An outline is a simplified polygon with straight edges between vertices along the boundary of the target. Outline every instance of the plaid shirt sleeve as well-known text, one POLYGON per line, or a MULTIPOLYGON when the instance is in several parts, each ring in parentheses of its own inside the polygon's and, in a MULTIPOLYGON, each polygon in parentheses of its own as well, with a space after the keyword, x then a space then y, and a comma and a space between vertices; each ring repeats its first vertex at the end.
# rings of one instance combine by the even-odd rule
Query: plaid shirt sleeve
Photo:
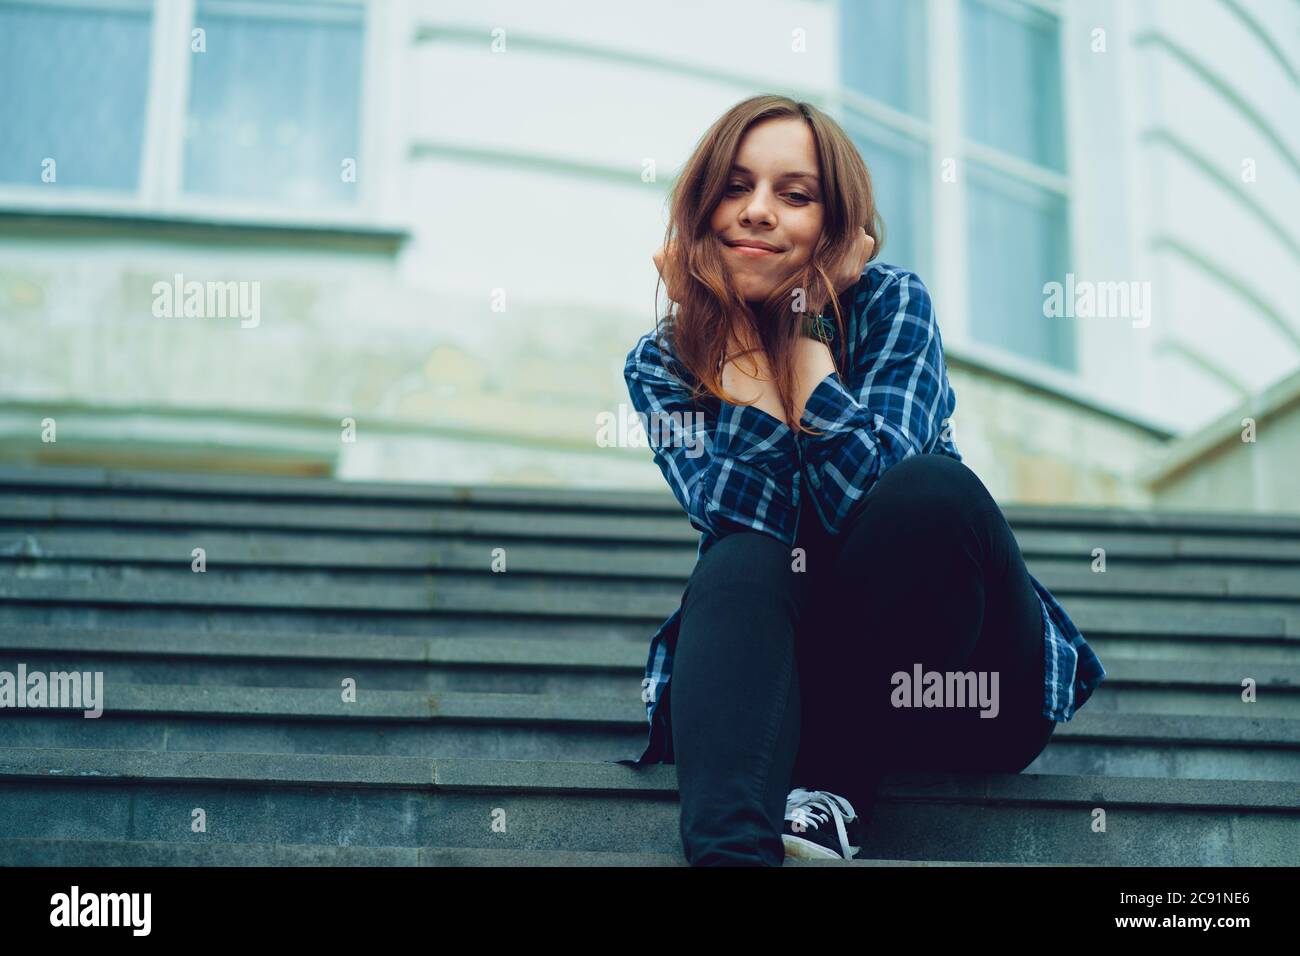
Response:
POLYGON ((755 407, 736 405, 718 399, 716 420, 712 420, 693 403, 690 389, 677 371, 684 371, 653 331, 642 336, 627 357, 624 372, 631 399, 647 435, 656 462, 694 528, 720 537, 728 532, 755 530, 793 545, 798 515, 799 473, 799 449, 792 429, 784 422, 755 407))
POLYGON ((800 423, 824 433, 818 436, 799 434, 808 486, 826 528, 836 535, 881 474, 894 464, 912 455, 935 451, 962 460, 943 430, 955 407, 955 394, 948 383, 940 335, 927 289, 915 273, 895 269, 873 289, 864 277, 856 308, 862 308, 861 297, 868 297, 859 326, 860 339, 847 383, 834 371, 820 381, 806 402, 800 423))

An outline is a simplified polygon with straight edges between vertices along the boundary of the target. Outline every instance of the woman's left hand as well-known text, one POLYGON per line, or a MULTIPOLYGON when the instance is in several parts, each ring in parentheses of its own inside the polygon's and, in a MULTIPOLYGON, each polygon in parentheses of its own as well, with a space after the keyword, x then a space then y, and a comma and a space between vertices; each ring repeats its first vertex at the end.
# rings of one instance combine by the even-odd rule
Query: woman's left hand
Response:
POLYGON ((855 284, 861 276, 874 250, 875 240, 862 228, 857 241, 843 257, 831 275, 836 296, 840 295, 855 284))

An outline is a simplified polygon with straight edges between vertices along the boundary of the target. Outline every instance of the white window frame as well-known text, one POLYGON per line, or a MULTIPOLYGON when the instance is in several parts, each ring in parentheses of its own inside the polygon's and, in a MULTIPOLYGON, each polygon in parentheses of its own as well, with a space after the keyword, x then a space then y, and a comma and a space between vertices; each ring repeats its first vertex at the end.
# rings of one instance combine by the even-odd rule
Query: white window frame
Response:
MULTIPOLYGON (((39 183, 34 171, 32 185, 0 184, 0 211, 100 215, 236 225, 267 225, 359 231, 408 231, 396 201, 400 164, 400 51, 404 49, 405 0, 321 0, 317 2, 362 9, 364 34, 360 83, 356 202, 346 207, 319 210, 310 206, 185 193, 182 188, 182 166, 191 63, 190 42, 197 0, 152 0, 152 34, 139 181, 136 192, 39 183)), ((125 9, 132 6, 122 0, 41 0, 47 5, 87 9, 125 9)))
MULTIPOLYGON (((963 107, 962 0, 915 0, 926 3, 926 52, 929 86, 928 119, 914 116, 851 90, 840 90, 836 106, 851 106, 852 110, 917 142, 927 153, 931 243, 929 266, 933 274, 921 277, 943 302, 945 337, 977 349, 986 349, 1052 373, 1076 378, 1082 374, 1082 350, 1076 334, 1074 368, 1065 368, 1044 359, 1012 352, 972 337, 968 236, 968 159, 995 173, 1018 179, 1060 198, 1064 204, 1064 229, 1067 248, 1074 249, 1074 198, 1069 175, 1070 147, 1069 94, 1066 65, 1062 56, 1062 144, 1067 170, 1063 174, 970 139, 965 133, 963 107), (956 182, 943 182, 941 176, 945 159, 955 159, 956 182)), ((977 0, 987 5, 1013 14, 1036 10, 1055 18, 1062 49, 1066 14, 1062 0, 977 0)), ((843 5, 854 0, 839 0, 836 11, 841 25, 843 5)))

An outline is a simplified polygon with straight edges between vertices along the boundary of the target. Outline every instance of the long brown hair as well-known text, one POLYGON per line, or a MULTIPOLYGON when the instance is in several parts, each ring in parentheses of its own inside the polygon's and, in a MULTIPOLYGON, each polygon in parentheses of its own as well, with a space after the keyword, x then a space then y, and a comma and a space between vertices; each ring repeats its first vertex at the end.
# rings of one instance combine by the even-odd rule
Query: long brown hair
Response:
MULTIPOLYGON (((883 224, 876 209, 869 173, 858 151, 841 126, 813 105, 780 95, 761 94, 737 103, 718 119, 702 137, 671 190, 664 266, 680 288, 677 312, 663 316, 661 335, 671 344, 672 353, 697 380, 692 393, 697 402, 706 392, 731 403, 732 398, 722 391, 720 367, 735 323, 744 323, 764 351, 788 420, 793 418, 794 350, 808 316, 822 306, 832 308, 840 351, 837 369, 843 374, 847 360, 845 321, 830 272, 857 240, 862 228, 876 241, 873 259, 883 243, 883 224), (769 118, 804 118, 815 141, 824 212, 822 234, 808 263, 775 288, 752 314, 724 263, 721 243, 710 225, 713 212, 722 199, 741 140, 750 127, 769 118), (804 289, 804 311, 796 311, 796 289, 804 289)), ((809 432, 796 420, 795 431, 809 432)))

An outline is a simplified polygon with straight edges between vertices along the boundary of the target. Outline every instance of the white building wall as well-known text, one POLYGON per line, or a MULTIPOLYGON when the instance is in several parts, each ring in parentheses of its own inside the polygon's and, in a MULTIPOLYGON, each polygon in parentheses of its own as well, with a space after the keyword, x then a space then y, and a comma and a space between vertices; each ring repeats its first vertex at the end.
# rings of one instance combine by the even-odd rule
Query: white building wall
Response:
MULTIPOLYGON (((396 256, 345 238, 333 247, 242 232, 261 212, 245 204, 224 206, 231 229, 173 236, 140 224, 114 229, 114 209, 139 212, 132 203, 0 190, 0 206, 11 212, 60 204, 104 216, 103 228, 71 232, 10 224, 0 232, 0 320, 12 344, 0 359, 0 448, 26 447, 46 405, 82 409, 73 438, 263 448, 268 458, 295 449, 344 477, 662 486, 645 448, 597 448, 595 417, 627 403, 621 363, 634 340, 654 324, 656 275, 649 256, 663 240, 668 182, 710 123, 733 103, 758 91, 786 91, 839 111, 838 0, 632 3, 388 0, 373 7, 365 88, 364 225, 406 227, 411 235, 396 256), (257 333, 215 323, 149 321, 150 284, 174 274, 263 282, 266 317, 257 333), (343 418, 357 418, 361 440, 341 445, 336 433, 343 418)), ((997 495, 1028 500, 1141 501, 1146 493, 1132 475, 1163 443, 1150 422, 1191 429, 1228 411, 1242 389, 1258 390, 1300 367, 1297 138, 1300 5, 1291 0, 1026 0, 1062 17, 1071 271, 1082 280, 1151 282, 1155 315, 1146 329, 1125 318, 1076 319, 1080 370, 1075 375, 972 342, 967 314, 962 191, 935 188, 929 275, 958 394, 957 442, 997 495), (1241 181, 1242 159, 1255 160, 1257 181, 1241 181)), ((924 0, 933 17, 926 47, 937 112, 951 111, 960 92, 958 0, 924 0)), ((954 143, 940 121, 927 145, 932 175, 954 143)), ((175 204, 162 213, 207 222, 224 207, 175 204)))
POLYGON ((1157 300, 1145 394, 1140 398, 1186 430, 1206 423, 1249 394, 1257 393, 1300 366, 1300 231, 1295 224, 1300 205, 1300 90, 1293 71, 1300 65, 1300 7, 1291 2, 1204 0, 1182 3, 1161 1, 1129 5, 1131 42, 1136 60, 1133 135, 1137 189, 1145 195, 1146 216, 1138 222, 1145 259, 1150 262, 1157 300), (1246 17, 1273 38, 1277 53, 1251 28, 1246 17))

